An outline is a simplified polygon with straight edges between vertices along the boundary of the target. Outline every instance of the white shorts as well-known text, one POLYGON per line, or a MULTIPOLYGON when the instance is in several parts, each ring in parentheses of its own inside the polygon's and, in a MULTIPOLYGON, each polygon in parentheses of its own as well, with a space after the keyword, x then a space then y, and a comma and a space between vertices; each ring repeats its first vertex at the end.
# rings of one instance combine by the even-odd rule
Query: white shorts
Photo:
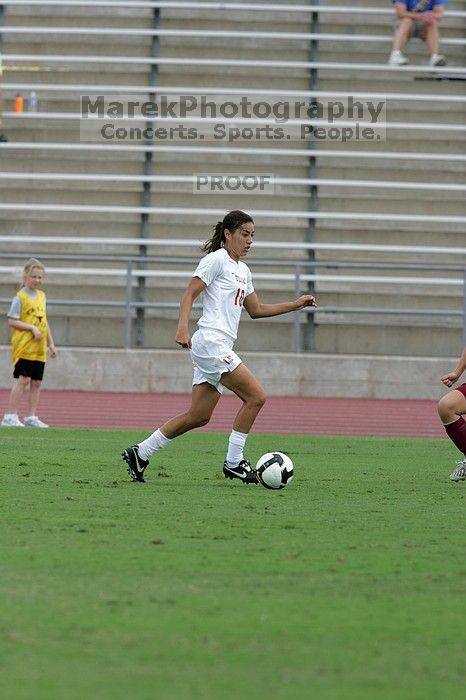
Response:
POLYGON ((198 329, 192 337, 191 357, 193 364, 193 385, 198 385, 207 382, 212 385, 221 393, 223 393, 223 387, 220 382, 222 374, 233 371, 243 362, 240 358, 232 349, 233 341, 215 332, 202 329, 198 329))

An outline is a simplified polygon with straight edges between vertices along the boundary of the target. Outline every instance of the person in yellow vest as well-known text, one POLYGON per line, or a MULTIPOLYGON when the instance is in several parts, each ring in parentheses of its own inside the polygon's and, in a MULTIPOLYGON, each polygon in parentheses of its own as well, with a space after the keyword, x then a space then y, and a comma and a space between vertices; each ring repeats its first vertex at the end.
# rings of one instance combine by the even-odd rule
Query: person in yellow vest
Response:
POLYGON ((7 315, 8 323, 12 330, 12 356, 14 368, 13 376, 15 380, 10 396, 8 410, 0 425, 8 427, 27 427, 48 428, 47 424, 40 420, 36 414, 47 355, 47 347, 52 358, 56 357, 57 353, 46 313, 46 297, 42 289, 45 273, 44 265, 38 259, 30 258, 23 268, 23 286, 14 297, 7 315), (28 414, 22 423, 18 416, 18 407, 24 392, 28 392, 28 414))

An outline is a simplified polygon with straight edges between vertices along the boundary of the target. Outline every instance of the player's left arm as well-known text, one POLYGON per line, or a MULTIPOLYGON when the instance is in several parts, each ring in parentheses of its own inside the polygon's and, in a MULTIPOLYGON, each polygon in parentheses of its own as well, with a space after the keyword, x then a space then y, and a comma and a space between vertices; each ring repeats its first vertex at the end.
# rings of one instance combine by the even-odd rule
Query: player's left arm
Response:
POLYGON ((446 3, 441 3, 439 2, 434 5, 434 7, 432 11, 434 13, 435 17, 436 20, 439 21, 443 15, 445 8, 446 3))
POLYGON ((244 306, 250 317, 254 319, 259 318, 270 317, 288 313, 293 311, 297 311, 309 306, 317 306, 314 296, 310 295, 303 295, 293 301, 271 304, 265 304, 260 302, 256 293, 257 292, 253 292, 244 299, 244 306))
POLYGON ((50 354, 50 356, 54 359, 57 355, 57 350, 54 341, 50 326, 49 325, 48 321, 46 321, 47 344, 50 354))
POLYGON ((435 21, 440 22, 441 19, 443 15, 445 7, 445 4, 437 3, 437 5, 436 3, 431 11, 435 21))

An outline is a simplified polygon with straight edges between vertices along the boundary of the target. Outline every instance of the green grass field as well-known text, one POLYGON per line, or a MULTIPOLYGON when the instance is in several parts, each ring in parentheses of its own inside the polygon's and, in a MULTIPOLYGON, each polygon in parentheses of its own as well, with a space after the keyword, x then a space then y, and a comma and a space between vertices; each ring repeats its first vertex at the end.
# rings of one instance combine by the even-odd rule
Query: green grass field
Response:
POLYGON ((196 432, 180 438, 153 461, 144 484, 132 484, 119 455, 123 447, 146 435, 126 431, 2 429, 0 435, 2 525, 0 697, 4 700, 295 700, 457 700, 465 698, 466 676, 466 566, 464 528, 466 485, 447 481, 457 450, 446 440, 250 435, 247 453, 253 459, 272 448, 288 452, 295 462, 295 478, 287 489, 277 492, 225 480, 221 472, 227 435, 196 432))

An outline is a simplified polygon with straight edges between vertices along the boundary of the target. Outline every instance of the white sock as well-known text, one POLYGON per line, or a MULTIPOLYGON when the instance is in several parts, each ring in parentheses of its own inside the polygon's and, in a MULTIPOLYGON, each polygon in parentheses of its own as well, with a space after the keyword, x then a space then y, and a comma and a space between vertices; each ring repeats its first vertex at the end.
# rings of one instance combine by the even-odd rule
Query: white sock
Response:
POLYGON ((139 449, 139 453, 142 459, 147 460, 152 454, 158 450, 163 448, 171 442, 171 439, 169 439, 158 429, 145 440, 138 444, 139 449))
POLYGON ((248 435, 244 433, 238 432, 232 429, 229 439, 228 450, 226 458, 227 464, 230 466, 237 466, 243 458, 243 450, 248 435))

